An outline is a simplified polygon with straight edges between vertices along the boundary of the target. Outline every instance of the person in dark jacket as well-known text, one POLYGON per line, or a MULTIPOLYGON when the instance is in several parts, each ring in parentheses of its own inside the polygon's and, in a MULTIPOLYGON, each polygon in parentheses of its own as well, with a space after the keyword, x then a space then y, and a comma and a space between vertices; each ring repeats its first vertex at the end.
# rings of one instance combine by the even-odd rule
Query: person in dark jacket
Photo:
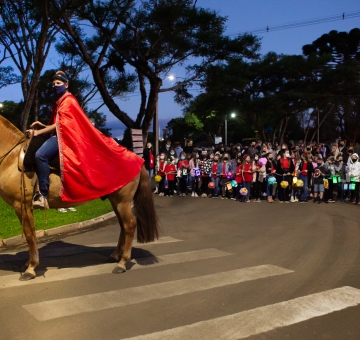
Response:
POLYGON ((152 178, 154 172, 155 164, 155 157, 153 149, 152 143, 148 142, 145 149, 144 148, 143 157, 145 161, 144 164, 147 171, 150 179, 152 178))
POLYGON ((285 150, 282 154, 278 162, 276 171, 277 175, 278 191, 278 196, 280 204, 284 202, 289 204, 290 198, 290 187, 292 182, 292 178, 291 174, 294 172, 294 163, 292 162, 289 150, 285 150), (289 183, 286 187, 282 187, 280 183, 284 181, 289 183))

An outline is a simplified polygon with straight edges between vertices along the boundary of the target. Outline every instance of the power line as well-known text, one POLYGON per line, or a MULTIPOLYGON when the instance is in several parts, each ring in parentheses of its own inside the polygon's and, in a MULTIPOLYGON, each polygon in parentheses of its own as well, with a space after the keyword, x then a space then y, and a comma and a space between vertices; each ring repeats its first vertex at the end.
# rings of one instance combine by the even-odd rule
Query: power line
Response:
POLYGON ((360 10, 352 12, 345 13, 324 17, 306 20, 298 21, 290 23, 271 26, 268 26, 260 28, 249 30, 232 33, 228 34, 230 36, 247 33, 257 34, 262 33, 268 33, 276 31, 308 26, 313 25, 331 22, 349 19, 360 17, 360 10))

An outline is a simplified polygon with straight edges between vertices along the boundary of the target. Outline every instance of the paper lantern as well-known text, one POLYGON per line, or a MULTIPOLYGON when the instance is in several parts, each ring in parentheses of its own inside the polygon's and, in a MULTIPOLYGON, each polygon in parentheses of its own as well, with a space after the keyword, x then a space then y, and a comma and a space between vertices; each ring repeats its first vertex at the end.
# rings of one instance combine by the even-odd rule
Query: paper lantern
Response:
POLYGON ((327 189, 329 188, 329 183, 328 179, 324 179, 324 188, 327 189))
POLYGON ((269 176, 268 178, 268 182, 271 186, 272 185, 276 183, 276 178, 273 176, 269 176))
POLYGON ((298 178, 296 176, 292 178, 294 179, 292 180, 294 185, 296 185, 296 183, 298 180, 298 178))
POLYGON ((297 180, 296 184, 295 182, 296 187, 300 188, 303 187, 304 183, 302 180, 297 180))
POLYGON ((281 187, 285 189, 286 188, 290 185, 289 184, 287 181, 282 181, 280 184, 281 187))
POLYGON ((208 185, 209 190, 210 189, 214 189, 215 187, 215 183, 213 182, 209 182, 208 185))
POLYGON ((230 179, 234 176, 233 175, 231 171, 227 171, 229 172, 226 172, 226 178, 230 179))
POLYGON ((232 180, 231 182, 231 186, 234 188, 238 186, 238 182, 237 184, 236 180, 232 180))
POLYGON ((246 196, 248 192, 249 191, 245 188, 241 188, 240 190, 240 194, 243 196, 246 196))
POLYGON ((267 158, 263 158, 265 157, 261 158, 260 158, 258 163, 259 163, 260 166, 262 166, 266 165, 267 161, 267 158))
POLYGON ((154 178, 156 182, 160 182, 162 178, 160 175, 156 175, 154 178))

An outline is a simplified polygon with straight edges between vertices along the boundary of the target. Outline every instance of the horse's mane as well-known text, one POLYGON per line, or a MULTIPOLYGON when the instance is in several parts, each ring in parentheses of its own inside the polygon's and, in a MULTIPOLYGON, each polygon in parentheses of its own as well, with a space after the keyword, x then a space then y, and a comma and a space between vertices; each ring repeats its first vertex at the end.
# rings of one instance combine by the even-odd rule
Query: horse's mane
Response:
POLYGON ((25 135, 24 134, 4 117, 0 115, 0 136, 1 144, 8 143, 15 143, 21 138, 25 135))

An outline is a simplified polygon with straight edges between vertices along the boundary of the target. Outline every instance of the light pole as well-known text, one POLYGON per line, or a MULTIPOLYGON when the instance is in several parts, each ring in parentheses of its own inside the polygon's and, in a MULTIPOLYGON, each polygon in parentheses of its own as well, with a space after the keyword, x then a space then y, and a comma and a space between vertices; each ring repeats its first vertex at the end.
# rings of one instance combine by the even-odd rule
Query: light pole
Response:
MULTIPOLYGON (((228 115, 226 115, 225 118, 225 146, 227 146, 227 125, 228 115)), ((235 118, 236 116, 236 114, 235 113, 231 113, 230 116, 231 118, 235 118)))

